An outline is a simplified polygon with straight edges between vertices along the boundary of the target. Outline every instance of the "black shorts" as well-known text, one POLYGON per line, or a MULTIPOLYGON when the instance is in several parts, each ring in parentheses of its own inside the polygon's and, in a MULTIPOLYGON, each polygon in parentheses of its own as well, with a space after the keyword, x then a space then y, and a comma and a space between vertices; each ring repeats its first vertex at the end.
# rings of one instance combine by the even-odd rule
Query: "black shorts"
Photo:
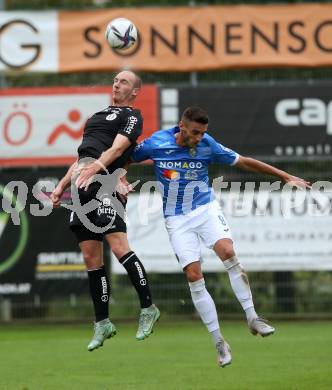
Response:
POLYGON ((112 205, 114 201, 118 200, 125 211, 126 203, 121 200, 118 195, 112 194, 111 196, 104 194, 100 197, 97 196, 99 186, 91 185, 87 191, 81 190, 79 188, 78 192, 81 204, 83 205, 94 199, 98 199, 100 206, 86 215, 87 218, 92 225, 92 230, 90 226, 85 226, 78 216, 76 212, 72 211, 70 215, 70 228, 74 233, 78 241, 79 242, 88 240, 103 241, 103 236, 109 234, 119 232, 127 233, 127 229, 125 221, 116 211, 112 205), (104 233, 94 232, 94 227, 103 228, 109 225, 109 227, 104 233))

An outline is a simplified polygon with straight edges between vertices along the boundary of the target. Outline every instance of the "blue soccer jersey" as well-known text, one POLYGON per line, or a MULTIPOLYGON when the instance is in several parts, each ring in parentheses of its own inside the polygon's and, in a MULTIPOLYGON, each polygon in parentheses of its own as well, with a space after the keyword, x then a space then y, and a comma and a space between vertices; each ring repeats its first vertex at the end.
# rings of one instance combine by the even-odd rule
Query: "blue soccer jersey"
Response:
POLYGON ((153 159, 155 172, 160 188, 162 195, 164 216, 186 214, 200 206, 211 202, 214 198, 213 189, 209 186, 208 169, 210 163, 219 163, 227 165, 234 165, 240 156, 235 152, 218 143, 209 135, 205 133, 200 142, 194 148, 178 146, 176 143, 175 133, 179 132, 179 128, 175 127, 170 129, 158 131, 138 145, 131 156, 134 161, 139 162, 149 159, 153 159))

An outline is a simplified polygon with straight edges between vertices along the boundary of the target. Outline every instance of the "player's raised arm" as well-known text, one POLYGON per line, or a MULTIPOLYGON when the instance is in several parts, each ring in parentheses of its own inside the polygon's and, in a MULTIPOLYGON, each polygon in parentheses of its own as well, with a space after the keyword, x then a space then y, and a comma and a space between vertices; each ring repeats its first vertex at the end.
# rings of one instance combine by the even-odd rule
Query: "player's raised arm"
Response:
POLYGON ((271 165, 250 157, 240 156, 234 165, 239 168, 247 171, 256 172, 267 174, 277 177, 283 181, 283 182, 287 183, 303 188, 311 188, 311 183, 301 178, 292 175, 271 165))

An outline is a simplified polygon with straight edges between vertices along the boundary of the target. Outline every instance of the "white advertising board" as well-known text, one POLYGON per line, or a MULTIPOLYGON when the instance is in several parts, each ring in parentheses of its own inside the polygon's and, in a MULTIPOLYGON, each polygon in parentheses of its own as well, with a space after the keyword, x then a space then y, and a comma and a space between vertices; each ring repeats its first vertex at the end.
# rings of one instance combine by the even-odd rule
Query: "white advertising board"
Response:
MULTIPOLYGON (((231 228, 236 254, 247 271, 332 270, 332 193, 327 194, 317 203, 308 191, 304 202, 296 208, 292 208, 284 211, 280 192, 266 193, 261 199, 265 198, 264 207, 256 207, 257 203, 251 204, 251 199, 241 198, 230 192, 223 192, 220 200, 226 217, 231 228)), ((149 272, 159 272, 163 273, 182 272, 170 245, 162 214, 161 199, 159 199, 158 210, 150 214, 150 208, 141 206, 147 203, 147 194, 133 194, 129 196, 128 207, 128 235, 130 246, 137 254, 149 272), (139 196, 142 197, 139 204, 139 196)), ((224 271, 224 267, 213 251, 202 247, 203 270, 210 272, 224 271)), ((116 273, 125 273, 123 268, 114 258, 112 270, 116 273)))
POLYGON ((8 90, 8 95, 0 95, 0 164, 5 165, 23 165, 36 164, 51 165, 56 161, 67 164, 77 156, 77 149, 81 142, 85 122, 92 114, 105 108, 110 104, 111 100, 110 88, 100 91, 94 88, 59 88, 45 88, 37 89, 8 90))

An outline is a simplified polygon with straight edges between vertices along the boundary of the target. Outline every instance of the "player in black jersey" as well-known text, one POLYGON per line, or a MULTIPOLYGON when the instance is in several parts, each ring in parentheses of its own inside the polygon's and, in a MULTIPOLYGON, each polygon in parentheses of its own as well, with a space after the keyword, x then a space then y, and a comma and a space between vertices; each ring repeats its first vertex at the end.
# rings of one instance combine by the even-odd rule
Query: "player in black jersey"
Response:
MULTIPOLYGON (((118 207, 114 207, 117 203, 124 208, 126 201, 123 196, 119 196, 113 188, 100 196, 101 183, 92 180, 96 174, 113 174, 117 169, 125 166, 138 138, 142 131, 143 121, 140 111, 131 107, 141 89, 141 80, 136 74, 130 71, 122 71, 115 76, 113 84, 112 97, 112 105, 90 117, 85 126, 82 142, 78 149, 78 159, 69 169, 67 173, 50 196, 54 206, 59 206, 61 197, 65 189, 69 187, 72 181, 72 177, 76 174, 75 183, 72 187, 72 197, 75 190, 80 200, 80 204, 84 205, 95 198, 101 205, 86 214, 88 222, 83 224, 77 212, 71 212, 70 227, 76 236, 85 261, 89 280, 90 292, 94 306, 95 316, 94 335, 87 349, 91 351, 103 345, 104 340, 116 334, 116 329, 109 319, 109 307, 110 286, 103 262, 103 237, 107 241, 115 255, 126 270, 132 283, 138 294, 141 306, 138 330, 136 336, 136 340, 142 340, 151 334, 153 326, 160 316, 158 308, 153 304, 146 274, 144 267, 134 252, 130 249, 127 238, 125 222, 119 213, 118 207), (102 234, 96 227, 106 229, 102 234), (96 159, 92 162, 85 163, 87 159, 96 159)), ((103 176, 108 180, 108 176, 103 176)))

